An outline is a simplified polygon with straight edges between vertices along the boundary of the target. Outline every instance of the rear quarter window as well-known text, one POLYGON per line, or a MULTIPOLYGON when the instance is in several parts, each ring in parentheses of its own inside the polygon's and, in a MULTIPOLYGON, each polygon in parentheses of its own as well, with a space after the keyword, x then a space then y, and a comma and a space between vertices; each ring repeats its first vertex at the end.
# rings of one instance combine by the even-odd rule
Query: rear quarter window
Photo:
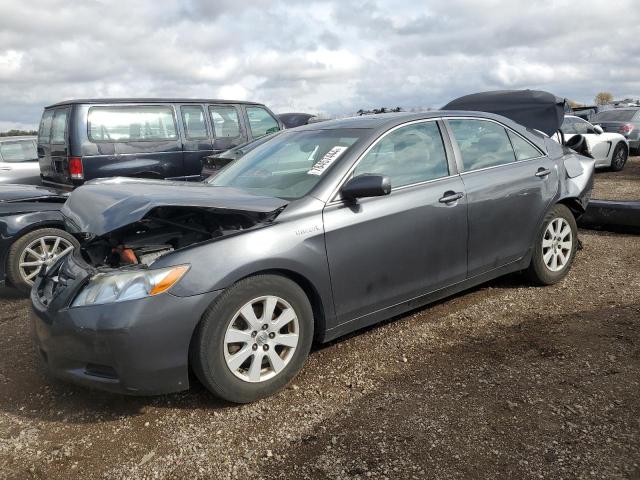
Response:
POLYGON ((113 142, 117 143, 130 142, 159 141, 177 140, 177 132, 173 108, 166 106, 107 106, 90 108, 88 118, 89 139, 94 142, 113 142))
POLYGON ((508 130, 508 134, 512 144, 516 157, 518 161, 531 159, 540 157, 542 154, 537 148, 532 145, 527 141, 518 135, 508 130))

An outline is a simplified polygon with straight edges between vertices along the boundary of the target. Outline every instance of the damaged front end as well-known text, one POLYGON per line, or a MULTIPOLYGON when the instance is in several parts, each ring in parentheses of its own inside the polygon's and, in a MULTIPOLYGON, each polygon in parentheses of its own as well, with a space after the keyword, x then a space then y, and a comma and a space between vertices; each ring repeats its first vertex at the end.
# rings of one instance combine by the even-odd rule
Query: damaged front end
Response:
POLYGON ((90 266, 111 269, 138 265, 148 267, 161 257, 180 249, 266 225, 274 219, 287 203, 283 199, 252 195, 235 189, 198 184, 188 184, 176 182, 122 179, 112 179, 104 181, 93 182, 78 189, 71 195, 62 212, 68 230, 81 238, 81 256, 90 266))
POLYGON ((288 203, 281 199, 256 196, 231 189, 202 185, 191 186, 169 182, 127 181, 120 183, 108 182, 88 184, 73 191, 62 210, 66 228, 80 240, 81 248, 67 261, 54 266, 40 276, 36 284, 39 299, 43 305, 60 305, 56 297, 64 298, 67 305, 76 306, 110 303, 153 296, 168 290, 188 272, 190 265, 178 265, 154 269, 153 264, 162 257, 185 248, 265 226, 271 223, 288 203), (68 279, 64 276, 69 268, 74 272, 68 279))
POLYGON ((267 223, 275 217, 276 211, 269 215, 251 212, 240 212, 198 207, 174 207, 167 206, 155 208, 140 220, 103 235, 97 236, 89 234, 87 239, 82 243, 81 253, 85 261, 93 266, 116 268, 131 265, 138 265, 150 266, 159 258, 174 251, 196 244, 245 231, 267 223))

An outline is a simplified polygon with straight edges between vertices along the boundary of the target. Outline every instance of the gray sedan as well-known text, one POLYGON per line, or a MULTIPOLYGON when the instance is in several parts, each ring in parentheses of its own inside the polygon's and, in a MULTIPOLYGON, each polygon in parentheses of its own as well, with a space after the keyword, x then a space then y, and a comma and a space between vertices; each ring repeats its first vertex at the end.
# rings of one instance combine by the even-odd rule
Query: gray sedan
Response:
POLYGON ((0 184, 26 184, 41 185, 40 171, 37 154, 37 148, 36 143, 37 137, 34 136, 0 137, 0 184))
POLYGON ((591 190, 594 162, 556 143, 546 135, 496 115, 474 112, 439 111, 430 113, 377 115, 325 122, 283 132, 230 165, 204 185, 118 178, 91 182, 74 191, 62 210, 68 229, 84 240, 79 254, 69 255, 39 276, 31 293, 39 349, 51 372, 62 379, 111 391, 132 394, 157 394, 188 389, 191 370, 212 393, 234 402, 250 402, 281 390, 303 366, 313 341, 324 342, 512 272, 524 271, 535 284, 549 285, 564 279, 571 267, 577 247, 576 217, 584 211, 591 190))

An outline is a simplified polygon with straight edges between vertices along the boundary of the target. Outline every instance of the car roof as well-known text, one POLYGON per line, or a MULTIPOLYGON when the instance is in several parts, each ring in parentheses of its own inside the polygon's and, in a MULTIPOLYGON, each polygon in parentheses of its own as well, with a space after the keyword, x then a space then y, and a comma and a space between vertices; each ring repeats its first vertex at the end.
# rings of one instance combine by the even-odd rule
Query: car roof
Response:
POLYGON ((121 103, 125 104, 148 103, 183 103, 187 104, 192 103, 197 104, 208 103, 227 104, 264 105, 258 102, 217 99, 183 98, 165 98, 161 97, 159 98, 105 98, 83 99, 70 99, 47 106, 45 109, 66 105, 79 104, 116 104, 121 103))
POLYGON ((430 118, 437 118, 443 116, 443 111, 432 111, 434 112, 412 113, 408 113, 404 112, 366 115, 330 120, 298 127, 297 130, 321 130, 351 128, 372 129, 391 126, 403 123, 407 121, 430 118))
POLYGON ((294 130, 315 130, 346 129, 350 128, 357 129, 384 129, 393 127, 410 121, 434 118, 455 117, 463 116, 484 118, 496 120, 509 125, 515 123, 507 118, 502 116, 486 112, 474 111, 438 110, 417 113, 401 112, 365 115, 325 121, 306 125, 298 127, 294 130))

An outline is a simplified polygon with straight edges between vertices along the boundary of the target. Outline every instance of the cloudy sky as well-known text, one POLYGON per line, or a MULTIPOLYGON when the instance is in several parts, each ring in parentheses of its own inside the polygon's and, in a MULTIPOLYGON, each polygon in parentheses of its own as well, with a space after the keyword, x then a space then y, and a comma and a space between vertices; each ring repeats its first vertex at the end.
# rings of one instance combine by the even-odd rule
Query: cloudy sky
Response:
POLYGON ((67 98, 133 96, 171 96, 246 99, 264 102, 277 112, 302 111, 342 114, 379 106, 437 107, 460 95, 488 89, 541 88, 581 102, 590 102, 598 91, 609 90, 617 97, 640 97, 640 11, 636 0, 469 1, 463 0, 326 0, 249 1, 233 0, 119 0, 3 0, 0 9, 0 130, 36 126, 44 106, 67 98))

